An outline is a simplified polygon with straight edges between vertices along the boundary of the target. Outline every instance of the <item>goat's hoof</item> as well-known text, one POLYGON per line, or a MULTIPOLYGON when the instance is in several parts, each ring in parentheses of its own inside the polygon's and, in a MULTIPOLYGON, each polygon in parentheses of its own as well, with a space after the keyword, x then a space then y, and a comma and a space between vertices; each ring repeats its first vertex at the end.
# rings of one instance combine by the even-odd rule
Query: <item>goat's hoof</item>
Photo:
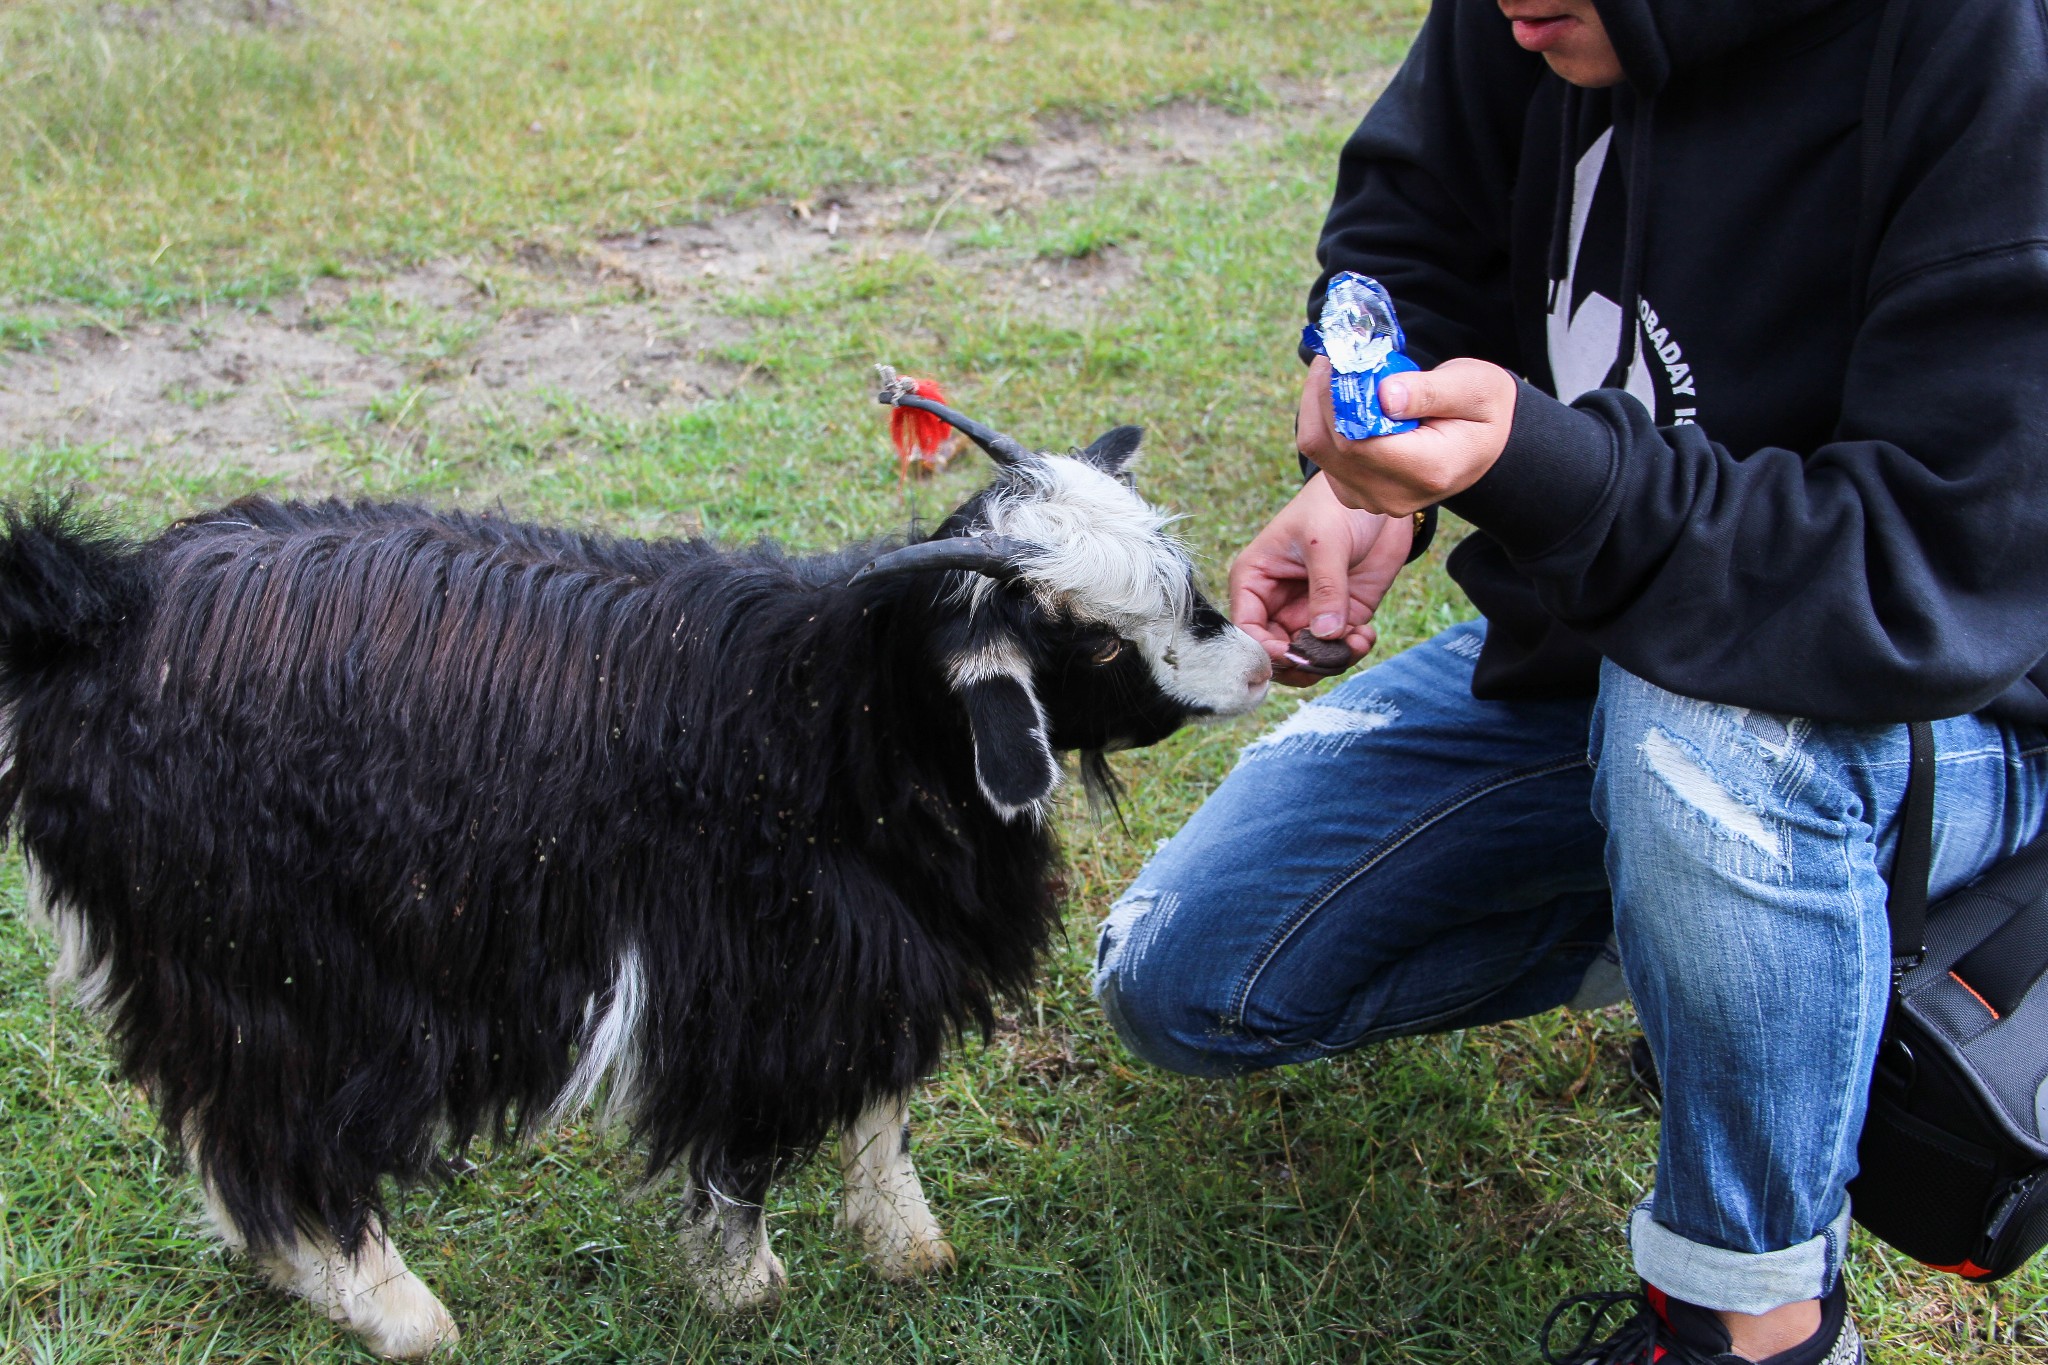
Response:
POLYGON ((870 1259, 877 1273, 886 1280, 897 1283, 911 1283, 952 1273, 957 1269, 958 1256, 950 1242, 940 1237, 907 1243, 872 1254, 870 1259))
POLYGON ((425 1285, 408 1275, 409 1284, 400 1281, 380 1288, 372 1322, 362 1322, 360 1315, 353 1324, 371 1351, 384 1358, 402 1360, 421 1359, 459 1342, 461 1334, 450 1314, 425 1285))
POLYGON ((787 1283, 787 1274, 780 1260, 770 1252, 742 1265, 724 1267, 699 1276, 697 1288, 706 1307, 719 1316, 735 1317, 770 1313, 778 1307, 787 1283))

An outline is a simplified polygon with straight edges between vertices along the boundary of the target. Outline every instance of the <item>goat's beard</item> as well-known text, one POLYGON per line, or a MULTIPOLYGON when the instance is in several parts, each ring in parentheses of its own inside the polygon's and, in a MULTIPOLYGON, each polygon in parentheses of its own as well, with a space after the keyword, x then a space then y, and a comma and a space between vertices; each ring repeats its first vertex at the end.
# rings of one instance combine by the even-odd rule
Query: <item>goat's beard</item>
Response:
POLYGON ((1125 788, 1110 765, 1106 753, 1098 748, 1079 751, 1078 767, 1082 785, 1091 813, 1099 817, 1105 811, 1115 816, 1120 826, 1129 829, 1123 818, 1121 803, 1125 788))

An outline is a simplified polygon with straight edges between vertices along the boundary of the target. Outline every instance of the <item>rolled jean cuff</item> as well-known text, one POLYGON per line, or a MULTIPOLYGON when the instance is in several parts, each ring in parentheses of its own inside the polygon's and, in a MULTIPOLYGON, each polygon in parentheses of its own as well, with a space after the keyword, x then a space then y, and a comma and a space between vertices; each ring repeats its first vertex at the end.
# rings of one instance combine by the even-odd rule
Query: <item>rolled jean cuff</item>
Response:
POLYGON ((1711 1310, 1760 1314, 1793 1302, 1822 1298, 1833 1290, 1848 1243, 1850 1214, 1846 1195, 1839 1215, 1815 1237, 1791 1247, 1763 1253, 1738 1252, 1689 1240, 1654 1220, 1647 1198, 1631 1214, 1629 1233, 1636 1271, 1645 1282, 1679 1299, 1711 1310))

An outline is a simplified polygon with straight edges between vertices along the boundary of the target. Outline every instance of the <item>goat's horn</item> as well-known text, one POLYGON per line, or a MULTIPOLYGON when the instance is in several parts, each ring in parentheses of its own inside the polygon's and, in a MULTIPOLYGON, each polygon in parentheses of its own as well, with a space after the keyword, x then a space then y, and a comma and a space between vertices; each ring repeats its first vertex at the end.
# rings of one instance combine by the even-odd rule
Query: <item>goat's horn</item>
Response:
POLYGON ((876 400, 885 405, 914 408, 937 416, 983 449, 998 466, 1006 467, 1038 463, 1041 457, 1037 453, 1013 438, 1001 434, 945 405, 917 395, 912 381, 898 376, 892 366, 876 365, 880 384, 876 400))
POLYGON ((992 536, 964 536, 929 540, 900 548, 871 560, 854 575, 854 580, 909 573, 962 570, 978 573, 999 580, 1014 579, 1022 573, 1017 561, 1030 553, 1032 548, 1029 544, 1009 538, 992 536))

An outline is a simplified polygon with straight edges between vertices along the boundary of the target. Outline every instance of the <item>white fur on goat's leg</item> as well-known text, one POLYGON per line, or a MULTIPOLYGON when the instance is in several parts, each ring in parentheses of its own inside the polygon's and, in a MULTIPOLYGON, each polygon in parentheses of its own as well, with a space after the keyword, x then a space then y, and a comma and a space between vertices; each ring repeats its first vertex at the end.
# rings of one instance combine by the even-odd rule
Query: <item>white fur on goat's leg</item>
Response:
POLYGON ((346 1257, 331 1239, 303 1234, 288 1248, 270 1248, 253 1258, 277 1286, 302 1297, 337 1323, 360 1335, 373 1352, 391 1359, 415 1359, 460 1339, 456 1324, 438 1299, 406 1266, 396 1248, 373 1221, 355 1258, 346 1257))
POLYGON ((957 1256, 930 1210, 910 1155, 906 1100, 900 1097, 872 1104, 839 1138, 840 1164, 845 1183, 840 1221, 862 1237, 868 1259, 885 1278, 904 1282, 952 1270, 957 1256))
POLYGON ((693 1186, 685 1194, 684 1240, 691 1274, 702 1299, 716 1313, 735 1314, 770 1310, 778 1304, 787 1280, 785 1268, 770 1248, 763 1208, 693 1186))
POLYGON ((88 1013, 100 1013, 108 1003, 111 960, 105 957, 95 960, 91 947, 91 939, 83 914, 52 896, 35 861, 29 858, 24 867, 24 899, 29 923, 42 925, 56 939, 58 951, 45 984, 53 1002, 68 990, 77 1006, 88 1013))
MULTIPOLYGON (((253 1262, 276 1287, 303 1298, 334 1322, 360 1335, 373 1352, 391 1359, 414 1359, 459 1341, 460 1331, 440 1301, 405 1265, 399 1253, 373 1219, 356 1257, 347 1258, 330 1238, 303 1233, 289 1247, 272 1246, 252 1255, 253 1262)), ((229 1215, 210 1182, 201 1177, 201 1185, 207 1216, 224 1243, 234 1251, 248 1250, 247 1239, 229 1215)))

